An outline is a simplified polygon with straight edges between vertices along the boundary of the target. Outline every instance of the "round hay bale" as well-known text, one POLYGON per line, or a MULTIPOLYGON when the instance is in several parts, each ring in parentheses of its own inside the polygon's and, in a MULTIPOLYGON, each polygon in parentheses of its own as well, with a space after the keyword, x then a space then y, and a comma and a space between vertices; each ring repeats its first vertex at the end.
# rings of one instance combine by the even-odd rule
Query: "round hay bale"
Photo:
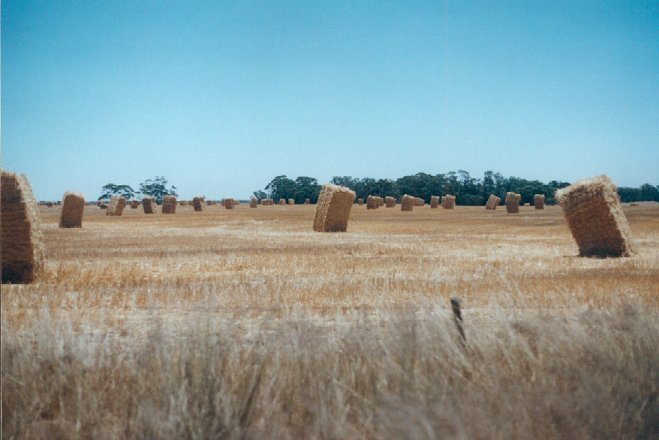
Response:
POLYGON ((44 244, 38 208, 28 181, 24 175, 17 175, 13 173, 2 171, 0 189, 2 256, 2 283, 31 283, 43 268, 44 264, 44 244))
POLYGON ((85 199, 81 193, 73 192, 66 192, 63 197, 63 205, 60 217, 59 228, 81 228, 84 208, 85 204, 85 199))

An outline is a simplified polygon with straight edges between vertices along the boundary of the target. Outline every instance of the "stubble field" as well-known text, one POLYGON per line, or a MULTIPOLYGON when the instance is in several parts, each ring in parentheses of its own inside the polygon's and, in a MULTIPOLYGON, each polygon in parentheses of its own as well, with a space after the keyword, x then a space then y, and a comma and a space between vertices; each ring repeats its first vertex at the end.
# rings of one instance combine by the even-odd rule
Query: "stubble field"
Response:
POLYGON ((86 207, 82 229, 58 229, 59 208, 40 208, 47 251, 46 270, 34 285, 2 286, 2 438, 370 438, 651 438, 658 432, 657 400, 659 353, 659 205, 624 206, 638 254, 628 259, 581 259, 558 206, 539 211, 523 206, 518 215, 507 215, 504 208, 458 207, 454 210, 417 208, 409 214, 397 208, 372 210, 354 205, 347 233, 316 233, 311 230, 315 206, 260 206, 254 210, 243 204, 231 211, 215 205, 200 213, 179 205, 176 215, 147 215, 127 207, 122 217, 108 217, 98 207, 86 207), (456 296, 462 304, 466 340, 461 340, 450 311, 449 298, 456 296))

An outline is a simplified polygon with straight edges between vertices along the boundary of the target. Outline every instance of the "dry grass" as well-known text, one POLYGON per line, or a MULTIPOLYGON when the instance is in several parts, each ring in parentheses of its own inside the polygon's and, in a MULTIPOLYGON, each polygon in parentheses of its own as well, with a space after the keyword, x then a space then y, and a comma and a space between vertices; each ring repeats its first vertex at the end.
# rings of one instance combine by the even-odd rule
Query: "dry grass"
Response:
POLYGON ((84 229, 58 229, 59 210, 40 208, 47 251, 46 268, 35 284, 2 286, 2 437, 35 438, 39 432, 71 438, 310 438, 650 438, 657 407, 659 244, 659 205, 624 206, 637 254, 627 259, 581 259, 559 207, 523 210, 516 217, 475 207, 407 212, 353 210, 348 233, 318 234, 310 231, 316 206, 298 205, 286 210, 208 207, 205 216, 195 216, 192 207, 182 207, 175 216, 128 211, 120 218, 107 218, 97 207, 85 207, 84 229), (467 343, 464 349, 451 320, 447 299, 455 295, 461 298, 467 343))

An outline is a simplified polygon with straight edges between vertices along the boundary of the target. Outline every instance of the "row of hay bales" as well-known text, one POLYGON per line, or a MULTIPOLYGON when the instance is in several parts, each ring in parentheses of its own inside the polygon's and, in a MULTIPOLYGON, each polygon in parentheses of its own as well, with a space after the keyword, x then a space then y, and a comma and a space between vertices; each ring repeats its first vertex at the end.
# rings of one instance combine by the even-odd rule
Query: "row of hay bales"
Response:
MULTIPOLYGON (((630 256, 634 253, 629 225, 622 209, 615 185, 607 176, 599 176, 583 180, 556 192, 556 197, 560 204, 573 237, 578 245, 580 256, 616 257, 630 256)), ((2 283, 31 283, 44 265, 44 244, 37 207, 29 183, 25 176, 3 171, 1 177, 0 204, 2 248, 2 283)), ((330 232, 346 231, 351 208, 356 194, 349 188, 328 184, 322 187, 313 224, 313 231, 330 232)), ((80 193, 68 192, 63 196, 60 228, 81 227, 84 198, 80 193)), ((109 215, 120 215, 126 200, 116 196, 108 206, 109 215)), ((176 200, 175 196, 165 196, 163 200, 163 212, 175 212, 176 200)), ((416 198, 405 194, 401 201, 401 210, 412 210, 416 198)), ((142 203, 146 212, 153 209, 154 198, 145 198, 142 203)), ((519 194, 509 193, 506 198, 519 207, 519 194)), ((228 199, 224 206, 233 207, 233 199, 228 199)))

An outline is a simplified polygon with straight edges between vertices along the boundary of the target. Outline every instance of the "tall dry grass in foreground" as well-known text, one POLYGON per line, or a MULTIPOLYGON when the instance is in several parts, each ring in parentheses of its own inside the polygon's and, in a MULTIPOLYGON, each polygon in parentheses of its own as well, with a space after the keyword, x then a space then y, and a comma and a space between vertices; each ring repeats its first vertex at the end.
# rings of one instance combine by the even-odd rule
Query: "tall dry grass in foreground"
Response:
POLYGON ((578 250, 557 206, 540 211, 522 206, 518 215, 459 206, 452 210, 417 209, 413 211, 352 209, 349 233, 319 234, 311 231, 315 207, 302 205, 287 208, 238 206, 233 211, 210 205, 202 214, 182 206, 175 216, 128 211, 121 217, 106 217, 99 208, 87 207, 83 229, 58 229, 59 210, 42 208, 47 255, 45 273, 32 285, 2 286, 2 438, 448 438, 656 438, 659 347, 658 295, 659 275, 659 209, 655 206, 626 207, 638 255, 623 259, 578 259, 578 250), (467 341, 463 347, 452 319, 448 299, 455 294, 462 299, 467 341))

